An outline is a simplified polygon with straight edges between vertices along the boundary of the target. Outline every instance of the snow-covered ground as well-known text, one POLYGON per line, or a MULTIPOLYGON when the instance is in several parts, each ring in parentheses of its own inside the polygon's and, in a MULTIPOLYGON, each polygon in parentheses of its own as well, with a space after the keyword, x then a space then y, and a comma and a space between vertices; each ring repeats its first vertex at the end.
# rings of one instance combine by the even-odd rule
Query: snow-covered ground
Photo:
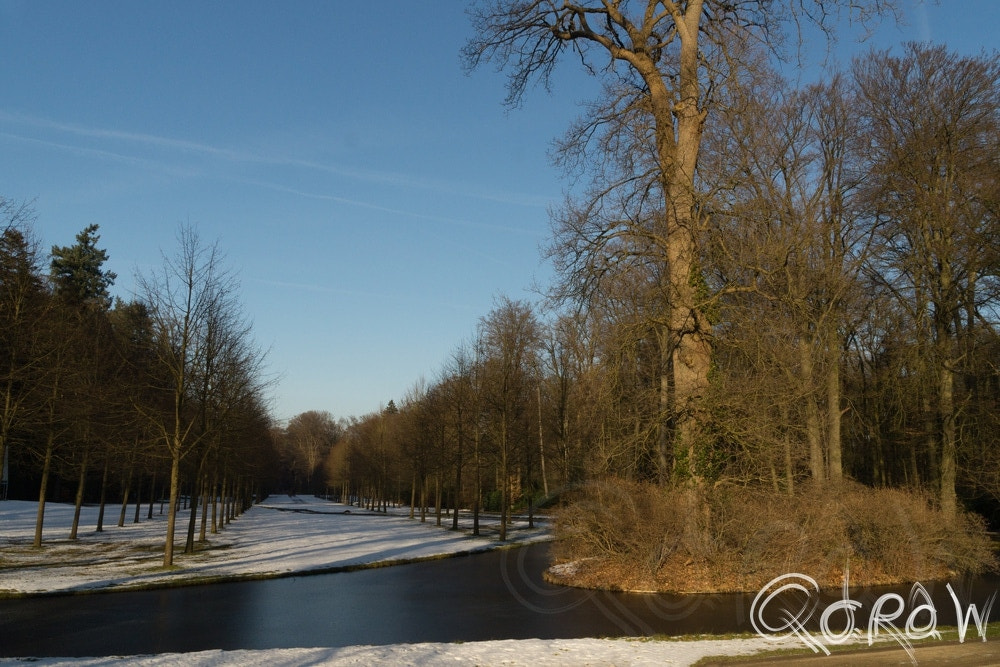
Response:
MULTIPOLYGON (((174 564, 178 569, 166 571, 162 567, 166 518, 155 504, 153 520, 147 520, 147 505, 141 508, 140 524, 133 523, 134 508, 130 507, 123 527, 117 527, 117 506, 106 513, 103 533, 96 533, 97 507, 83 507, 78 541, 68 541, 73 509, 70 505, 50 503, 46 505, 42 553, 31 548, 37 504, 12 500, 0 503, 0 593, 68 592, 102 588, 125 589, 189 579, 259 577, 314 570, 327 570, 390 561, 404 561, 492 548, 498 543, 489 537, 492 526, 484 521, 482 538, 437 528, 433 515, 424 523, 408 519, 408 508, 391 508, 387 516, 310 497, 272 496, 209 538, 211 548, 184 555, 188 512, 183 510, 178 518, 174 564)), ((545 524, 528 531, 525 522, 516 522, 510 531, 511 542, 547 539, 545 524)))
MULTIPOLYGON (((152 521, 143 506, 138 525, 133 523, 133 508, 129 508, 124 527, 117 527, 117 510, 105 517, 105 532, 95 533, 97 508, 84 507, 78 541, 67 540, 73 507, 54 503, 47 506, 43 550, 32 550, 36 504, 11 500, 0 503, 0 592, 33 593, 109 588, 122 589, 181 580, 226 577, 257 577, 425 558, 492 548, 498 545, 489 535, 495 527, 486 523, 483 538, 437 528, 432 515, 425 524, 408 518, 408 510, 394 509, 383 516, 309 497, 275 496, 247 512, 209 540, 210 547, 193 555, 182 555, 183 535, 179 535, 174 570, 161 569, 165 520, 156 505, 152 521)), ((517 640, 440 644, 287 649, 258 651, 209 651, 196 653, 85 659, 31 659, 33 665, 358 665, 381 664, 571 665, 650 664, 688 665, 705 656, 747 654, 777 647, 774 642, 758 639, 667 641, 582 639, 572 640, 517 640)), ((532 530, 519 521, 510 532, 511 541, 525 542, 549 538, 544 522, 532 530)), ((178 534, 186 531, 186 521, 178 521, 178 534)), ((17 664, 21 660, 7 659, 0 664, 17 664)))
MULTIPOLYGON (((704 657, 727 655, 749 655, 765 649, 774 649, 776 644, 758 638, 750 639, 688 641, 641 641, 622 639, 528 640, 510 640, 444 644, 412 644, 334 648, 281 649, 261 651, 207 651, 194 653, 108 658, 55 659, 51 658, 23 660, 32 665, 79 667, 106 667, 123 665, 149 667, 173 667, 179 665, 203 667, 297 667, 302 665, 332 667, 380 665, 407 666, 466 665, 516 667, 587 666, 624 665, 637 666, 690 665, 704 657)), ((20 659, 0 660, 0 665, 19 665, 20 659)))

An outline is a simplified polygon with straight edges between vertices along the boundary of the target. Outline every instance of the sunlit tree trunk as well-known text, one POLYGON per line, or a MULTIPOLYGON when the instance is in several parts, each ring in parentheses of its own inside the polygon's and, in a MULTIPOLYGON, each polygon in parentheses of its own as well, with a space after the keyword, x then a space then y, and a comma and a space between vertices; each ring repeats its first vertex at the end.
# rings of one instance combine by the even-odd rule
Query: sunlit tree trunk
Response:
MULTIPOLYGON (((827 436, 828 470, 829 479, 835 483, 841 481, 843 474, 841 426, 843 413, 841 407, 840 367, 841 362, 839 339, 835 338, 833 342, 828 342, 828 363, 826 372, 827 388, 827 436)), ((836 336, 836 332, 831 332, 830 336, 836 336)))
POLYGON ((172 454, 169 481, 169 496, 166 537, 164 551, 163 567, 168 568, 173 566, 174 538, 179 499, 180 483, 180 452, 175 450, 172 454))
POLYGON ((33 545, 36 548, 40 548, 42 544, 42 536, 46 501, 47 489, 51 468, 54 446, 55 436, 54 432, 50 429, 46 437, 46 446, 43 461, 42 473, 39 488, 39 497, 36 518, 33 545))
POLYGON ((825 482, 825 466, 823 454, 821 428, 819 411, 813 390, 814 384, 813 346, 809 338, 802 335, 799 339, 800 367, 800 376, 802 399, 805 412, 805 430, 810 458, 810 468, 813 479, 820 483, 825 482))
POLYGON ((439 472, 435 474, 435 505, 436 525, 441 527, 442 519, 442 492, 440 474, 439 472))
POLYGON ((134 475, 134 463, 130 463, 127 476, 123 478, 123 482, 122 499, 117 526, 122 527, 124 526, 125 516, 130 496, 132 480, 134 475))
POLYGON ((88 450, 84 448, 83 457, 80 466, 80 470, 75 498, 73 519, 69 536, 70 540, 77 540, 78 529, 85 488, 87 469, 88 450))
POLYGON ((110 457, 106 457, 105 460, 102 476, 100 497, 98 518, 96 528, 96 532, 103 532, 103 525, 106 503, 106 494, 110 463, 110 457))

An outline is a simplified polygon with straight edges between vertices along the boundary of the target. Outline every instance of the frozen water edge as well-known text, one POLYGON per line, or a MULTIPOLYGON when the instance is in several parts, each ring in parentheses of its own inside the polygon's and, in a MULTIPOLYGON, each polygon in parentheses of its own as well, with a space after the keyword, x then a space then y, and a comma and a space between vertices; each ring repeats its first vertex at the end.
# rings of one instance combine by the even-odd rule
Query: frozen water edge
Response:
MULTIPOLYGON (((497 547, 496 540, 447 530, 436 526, 432 516, 424 523, 407 519, 408 510, 398 508, 376 518, 353 508, 309 497, 274 496, 252 508, 220 533, 209 537, 210 548, 191 555, 176 554, 177 570, 161 569, 165 517, 156 512, 150 521, 143 505, 140 524, 132 523, 134 509, 128 508, 125 526, 117 528, 117 507, 105 517, 105 532, 95 533, 97 508, 84 507, 78 541, 67 540, 73 508, 64 504, 47 505, 44 550, 29 549, 34 529, 35 503, 15 501, 0 502, 0 591, 30 594, 174 584, 186 579, 281 576, 285 574, 412 560, 497 547)), ((747 639, 664 642, 658 641, 585 639, 567 640, 513 640, 460 643, 204 652, 145 656, 30 660, 33 665, 366 665, 370 664, 587 665, 629 664, 688 665, 705 656, 749 654, 776 647, 776 643, 757 638, 747 639)), ((534 530, 518 521, 511 532, 512 543, 549 539, 548 530, 543 521, 534 530)), ((0 664, 18 664, 23 660, 7 659, 0 664)), ((178 520, 178 529, 186 528, 186 521, 178 520)))

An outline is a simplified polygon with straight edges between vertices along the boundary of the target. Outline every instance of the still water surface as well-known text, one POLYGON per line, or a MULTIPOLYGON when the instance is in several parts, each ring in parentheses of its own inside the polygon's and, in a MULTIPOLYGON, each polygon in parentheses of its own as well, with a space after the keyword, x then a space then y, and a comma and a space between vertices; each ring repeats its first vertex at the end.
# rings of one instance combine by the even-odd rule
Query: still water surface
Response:
MULTIPOLYGON (((0 601, 0 656, 93 656, 195 651, 213 649, 258 649, 533 638, 562 638, 739 632, 753 632, 748 617, 753 594, 678 596, 601 592, 555 587, 540 578, 548 562, 548 544, 456 558, 346 573, 147 591, 0 601)), ((996 579, 951 583, 964 602, 982 603, 1000 584, 996 579)), ((939 611, 939 623, 954 624, 954 607, 943 584, 925 582, 939 611)), ((864 602, 858 624, 865 624, 873 601, 887 589, 852 592, 852 598, 864 602)), ((909 586, 897 590, 906 599, 909 586)))

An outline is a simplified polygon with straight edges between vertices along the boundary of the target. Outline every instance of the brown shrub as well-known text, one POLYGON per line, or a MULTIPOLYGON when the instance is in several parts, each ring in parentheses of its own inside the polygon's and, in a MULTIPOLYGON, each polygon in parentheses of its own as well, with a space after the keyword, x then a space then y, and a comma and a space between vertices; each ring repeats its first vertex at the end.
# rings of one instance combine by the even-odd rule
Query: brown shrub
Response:
POLYGON ((777 575, 795 572, 808 574, 827 587, 839 587, 848 567, 853 584, 866 585, 936 579, 957 573, 977 573, 997 567, 991 544, 979 516, 962 514, 949 523, 926 494, 896 489, 871 489, 851 482, 822 488, 801 484, 799 493, 791 497, 757 489, 721 487, 705 493, 613 479, 592 483, 580 490, 575 501, 556 515, 556 561, 587 561, 576 580, 603 587, 672 590, 755 590, 777 575))
POLYGON ((655 572, 669 555, 680 546, 680 514, 675 511, 676 501, 671 491, 660 487, 615 479, 608 481, 592 482, 582 489, 567 507, 556 513, 555 530, 559 538, 556 544, 556 558, 564 561, 591 558, 610 558, 629 563, 630 567, 637 567, 645 573, 655 572))
POLYGON ((847 537, 857 560, 881 571, 884 576, 895 581, 903 581, 946 576, 953 573, 977 574, 996 567, 995 556, 981 516, 960 512, 951 522, 934 506, 931 498, 926 493, 895 489, 871 489, 858 486, 842 498, 840 511, 847 519, 847 537))

